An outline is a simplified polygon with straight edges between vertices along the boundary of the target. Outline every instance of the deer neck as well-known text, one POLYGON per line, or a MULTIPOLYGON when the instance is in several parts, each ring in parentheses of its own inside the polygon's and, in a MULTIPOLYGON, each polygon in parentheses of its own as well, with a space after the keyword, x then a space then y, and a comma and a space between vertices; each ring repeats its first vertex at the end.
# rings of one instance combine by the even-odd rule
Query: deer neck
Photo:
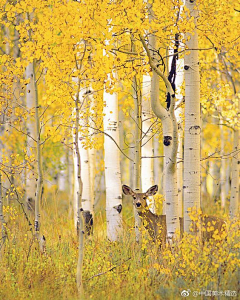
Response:
POLYGON ((144 211, 140 212, 138 212, 138 215, 144 219, 147 220, 153 220, 155 216, 149 209, 150 208, 146 208, 144 211))

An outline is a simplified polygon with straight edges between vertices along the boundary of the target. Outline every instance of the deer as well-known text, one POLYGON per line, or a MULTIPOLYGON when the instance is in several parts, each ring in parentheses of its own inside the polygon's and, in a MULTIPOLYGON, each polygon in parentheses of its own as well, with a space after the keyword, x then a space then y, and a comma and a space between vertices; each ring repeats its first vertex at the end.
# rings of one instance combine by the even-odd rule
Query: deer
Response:
MULTIPOLYGON (((132 196, 133 200, 133 204, 138 214, 143 220, 144 226, 147 230, 153 241, 160 240, 162 246, 164 247, 166 243, 167 233, 166 219, 166 215, 157 215, 151 212, 148 206, 147 202, 147 198, 156 194, 159 186, 155 185, 149 188, 145 193, 141 193, 135 192, 127 185, 122 185, 123 194, 132 196)), ((200 223, 201 237, 203 242, 212 239, 215 231, 218 230, 219 233, 225 230, 224 226, 226 224, 224 220, 220 218, 214 216, 210 216, 202 215, 200 218, 200 223), (207 230, 210 224, 212 230, 207 230)), ((180 237, 183 238, 184 226, 184 220, 181 216, 179 219, 180 225, 180 237)), ((194 221, 193 224, 193 232, 199 232, 199 225, 198 227, 194 221)))
POLYGON ((150 188, 144 193, 139 193, 133 192, 131 188, 127 185, 123 185, 122 188, 124 194, 132 196, 133 200, 133 204, 138 214, 143 221, 144 226, 147 230, 150 236, 153 240, 154 241, 159 241, 161 242, 161 246, 164 247, 166 243, 167 232, 166 225, 166 215, 157 215, 151 212, 147 204, 147 198, 156 194, 158 190, 158 186, 156 185, 155 185, 150 188))
MULTIPOLYGON (((93 234, 93 217, 92 213, 88 210, 81 210, 83 215, 84 223, 84 232, 89 236, 93 234)), ((33 219, 35 214, 35 200, 32 198, 28 198, 27 201, 26 206, 27 204, 27 209, 29 212, 31 218, 33 219)), ((43 211, 43 214, 46 215, 45 211, 43 211)))

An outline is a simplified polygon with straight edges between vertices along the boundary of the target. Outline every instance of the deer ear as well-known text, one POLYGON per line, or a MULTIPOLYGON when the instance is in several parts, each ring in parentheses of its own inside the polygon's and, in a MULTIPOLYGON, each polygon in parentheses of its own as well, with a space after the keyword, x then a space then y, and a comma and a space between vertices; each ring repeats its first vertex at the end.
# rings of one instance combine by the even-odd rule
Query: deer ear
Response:
POLYGON ((152 196, 156 194, 158 190, 158 185, 155 185, 151 187, 147 190, 146 195, 148 196, 152 196))
POLYGON ((131 188, 126 185, 123 185, 122 188, 123 193, 126 195, 132 195, 133 192, 131 188))

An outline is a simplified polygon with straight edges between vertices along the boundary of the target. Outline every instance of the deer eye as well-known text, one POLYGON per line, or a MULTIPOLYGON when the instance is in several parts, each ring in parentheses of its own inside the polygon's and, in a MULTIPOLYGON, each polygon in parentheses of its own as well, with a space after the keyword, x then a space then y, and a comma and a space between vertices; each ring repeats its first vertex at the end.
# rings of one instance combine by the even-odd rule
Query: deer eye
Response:
POLYGON ((133 196, 133 199, 136 200, 136 196, 133 196))
POLYGON ((143 200, 146 200, 146 197, 143 197, 143 200))

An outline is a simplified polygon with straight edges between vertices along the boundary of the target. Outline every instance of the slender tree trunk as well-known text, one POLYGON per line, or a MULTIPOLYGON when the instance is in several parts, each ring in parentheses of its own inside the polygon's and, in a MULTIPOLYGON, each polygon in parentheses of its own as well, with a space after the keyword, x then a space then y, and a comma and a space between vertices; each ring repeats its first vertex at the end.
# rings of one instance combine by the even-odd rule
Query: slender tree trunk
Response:
POLYGON ((4 250, 4 246, 7 236, 6 232, 5 221, 3 211, 3 201, 2 184, 2 172, 0 169, 0 214, 1 230, 1 234, 0 251, 0 259, 2 255, 4 250))
POLYGON ((90 194, 91 204, 92 214, 94 214, 94 210, 95 196, 95 187, 96 165, 96 151, 93 147, 92 149, 88 149, 89 155, 88 153, 89 158, 90 170, 90 194))
MULTIPOLYGON (((226 164, 227 162, 226 173, 226 182, 225 187, 226 195, 228 198, 230 190, 231 189, 230 182, 231 166, 231 160, 232 159, 228 158, 226 164)), ((231 143, 231 130, 228 130, 228 142, 231 143)))
MULTIPOLYGON (((134 141, 135 139, 134 152, 133 174, 134 186, 133 184, 135 192, 136 191, 140 191, 142 190, 141 181, 141 150, 142 142, 141 144, 142 128, 142 102, 141 87, 139 82, 138 81, 136 75, 133 80, 133 90, 134 106, 135 110, 134 114, 135 128, 134 141)), ((141 219, 138 214, 135 207, 134 207, 135 229, 136 240, 137 242, 141 242, 141 233, 139 229, 140 228, 142 223, 141 219)), ((135 48, 133 41, 133 52, 135 48)))
POLYGON ((119 132, 118 109, 118 99, 116 93, 110 94, 104 91, 104 100, 106 104, 104 108, 104 131, 106 134, 104 137, 104 149, 105 153, 104 157, 105 165, 105 172, 106 194, 106 207, 107 229, 107 236, 109 240, 114 241, 118 240, 122 232, 122 192, 121 183, 120 160, 120 154, 115 144, 111 138, 112 137, 117 143, 119 146, 119 132))
MULTIPOLYGON (((36 123, 34 118, 32 114, 28 114, 27 123, 26 128, 27 126, 27 155, 29 160, 31 157, 36 155, 37 132, 36 127, 36 123)), ((36 178, 37 176, 35 168, 35 164, 30 161, 27 168, 26 173, 26 203, 33 201, 35 199, 36 187, 36 178)), ((26 79, 30 80, 26 87, 26 105, 29 112, 33 112, 35 105, 35 95, 34 84, 33 63, 29 63, 29 64, 26 68, 26 79)))
POLYGON ((178 139, 177 160, 177 173, 178 195, 178 215, 179 217, 183 217, 183 165, 183 117, 182 119, 183 114, 183 110, 181 104, 183 101, 183 97, 181 93, 181 87, 183 83, 184 79, 184 59, 180 58, 177 61, 176 87, 176 96, 177 100, 176 104, 177 108, 175 114, 176 112, 176 116, 178 127, 178 139))
POLYGON ((239 169, 240 154, 239 131, 240 130, 236 129, 234 131, 234 140, 233 149, 234 153, 232 159, 232 175, 231 190, 230 205, 229 209, 230 217, 232 218, 237 217, 238 213, 239 193, 239 169))
POLYGON ((156 61, 153 50, 156 49, 156 36, 151 35, 149 39, 149 48, 148 48, 144 39, 140 36, 141 41, 145 50, 146 50, 149 60, 150 66, 152 67, 153 73, 151 85, 151 101, 152 109, 156 116, 161 119, 163 130, 164 159, 164 186, 165 204, 163 207, 163 213, 166 212, 167 230, 167 237, 171 240, 176 230, 179 229, 178 206, 177 172, 176 162, 178 143, 178 132, 177 123, 174 110, 175 108, 175 93, 170 82, 166 76, 160 71, 156 65, 156 61), (170 102, 169 110, 164 108, 160 103, 159 98, 159 77, 162 78, 167 88, 167 92, 169 96, 169 104, 170 102))
MULTIPOLYGON (((142 98, 143 98, 142 103, 142 160, 141 173, 142 187, 142 191, 145 192, 152 186, 154 185, 153 159, 154 152, 153 145, 153 136, 151 128, 152 122, 151 117, 152 119, 150 99, 151 83, 151 77, 148 75, 144 75, 143 78, 142 89, 143 93, 142 98)), ((155 213, 155 205, 153 196, 149 197, 150 201, 150 205, 149 206, 151 211, 155 213)))
POLYGON ((159 142, 159 138, 156 134, 153 139, 154 157, 153 163, 154 173, 154 183, 159 185, 159 192, 163 193, 162 192, 162 185, 160 180, 161 170, 159 159, 159 158, 156 157, 159 156, 160 151, 159 142))
MULTIPOLYGON (((86 145, 82 142, 85 140, 81 137, 79 137, 78 145, 78 149, 81 160, 81 166, 82 188, 82 194, 81 199, 82 207, 84 211, 89 211, 93 216, 93 204, 92 191, 93 187, 91 184, 91 179, 90 160, 89 153, 90 153, 89 149, 86 149, 86 145)), ((78 203, 78 195, 79 187, 78 180, 79 182, 78 175, 78 158, 74 150, 74 176, 75 180, 74 189, 74 214, 75 226, 77 225, 78 203)), ((84 87, 77 96, 81 106, 81 110, 87 111, 87 102, 88 96, 87 91, 84 87)), ((86 118, 79 118, 79 125, 84 127, 88 121, 86 118)), ((80 92, 80 86, 79 89, 80 92)))
MULTIPOLYGON (((224 209, 225 209, 226 203, 226 191, 225 186, 227 178, 226 177, 226 159, 223 157, 222 157, 221 162, 220 183, 221 185, 221 192, 220 196, 221 200, 221 208, 224 209)), ((224 128, 222 128, 221 131, 221 155, 223 156, 224 154, 225 139, 224 132, 224 128)))
POLYGON ((35 108, 35 120, 36 124, 37 140, 37 170, 38 168, 37 183, 36 195, 35 204, 35 233, 37 237, 38 238, 39 238, 40 224, 40 203, 42 191, 43 181, 42 161, 41 146, 41 133, 40 129, 39 110, 38 94, 36 77, 34 62, 32 66, 33 68, 33 73, 32 71, 33 76, 34 88, 35 108))
POLYGON ((66 169, 67 183, 66 189, 67 193, 69 202, 69 218, 71 217, 73 209, 74 188, 74 183, 73 176, 74 172, 73 169, 73 165, 72 150, 69 148, 67 148, 66 157, 66 165, 67 171, 66 169))
POLYGON ((90 174, 90 162, 89 153, 88 149, 85 149, 85 148, 81 142, 80 140, 78 144, 79 146, 79 150, 81 157, 81 175, 83 183, 82 198, 82 208, 91 212, 92 214, 93 208, 93 204, 91 200, 91 184, 90 179, 91 181, 90 174))
POLYGON ((189 9, 191 17, 194 17, 195 27, 193 34, 187 34, 187 38, 191 37, 186 43, 188 48, 193 50, 186 50, 191 53, 185 56, 185 115, 184 160, 184 229, 186 232, 190 232, 190 226, 191 220, 188 211, 194 207, 198 209, 200 208, 200 135, 201 131, 200 122, 200 81, 199 74, 198 45, 198 36, 196 26, 198 14, 195 0, 186 0, 185 5, 189 9))
POLYGON ((76 279, 77 283, 77 287, 80 295, 83 295, 82 271, 83 267, 84 249, 84 223, 82 211, 83 211, 82 206, 82 199, 83 185, 81 173, 82 168, 81 164, 81 160, 79 148, 79 102, 80 82, 78 82, 76 97, 75 102, 75 109, 76 113, 75 122, 75 132, 74 147, 74 151, 76 162, 76 168, 77 180, 76 179, 75 183, 77 186, 75 191, 77 190, 76 204, 77 210, 76 208, 77 214, 77 231, 79 235, 79 251, 77 267, 76 279))

